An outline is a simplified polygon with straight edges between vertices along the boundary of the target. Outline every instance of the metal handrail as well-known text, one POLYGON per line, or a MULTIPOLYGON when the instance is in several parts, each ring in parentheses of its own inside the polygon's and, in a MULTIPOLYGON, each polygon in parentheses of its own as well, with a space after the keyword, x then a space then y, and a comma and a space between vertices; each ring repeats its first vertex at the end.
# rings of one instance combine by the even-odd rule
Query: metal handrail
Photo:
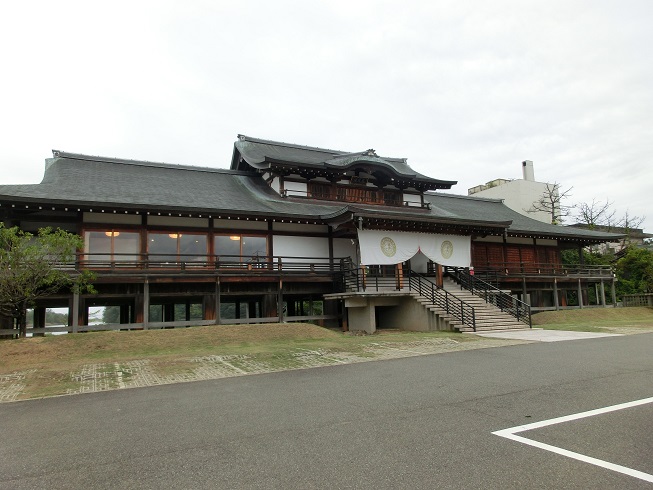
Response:
MULTIPOLYGON (((476 331, 476 315, 474 307, 440 287, 426 276, 408 269, 403 279, 408 285, 408 290, 415 292, 430 303, 452 317, 476 331)), ((391 277, 385 277, 377 275, 366 275, 363 269, 355 267, 348 267, 349 264, 342 262, 340 287, 342 292, 357 292, 401 290, 401 280, 395 276, 391 277)))
POLYGON ((474 307, 442 288, 426 276, 411 270, 408 275, 409 277, 409 287, 411 291, 415 291, 421 296, 459 321, 464 325, 469 325, 476 333, 476 315, 474 307))
POLYGON ((530 328, 532 328, 532 314, 530 305, 522 301, 515 298, 489 283, 471 274, 467 270, 456 268, 447 268, 448 274, 460 285, 461 289, 467 290, 485 300, 484 301, 497 307, 502 311, 507 313, 516 318, 517 320, 527 322, 530 328))

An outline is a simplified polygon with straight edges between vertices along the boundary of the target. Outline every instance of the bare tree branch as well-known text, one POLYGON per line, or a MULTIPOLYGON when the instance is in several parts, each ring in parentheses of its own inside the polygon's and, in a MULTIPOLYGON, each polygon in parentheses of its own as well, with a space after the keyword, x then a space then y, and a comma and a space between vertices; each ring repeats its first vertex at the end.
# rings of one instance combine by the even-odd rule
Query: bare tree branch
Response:
POLYGON ((616 212, 612 209, 613 203, 607 199, 604 201, 598 201, 594 198, 591 203, 581 203, 575 206, 578 211, 577 218, 579 222, 586 225, 590 229, 594 229, 598 226, 605 226, 609 228, 615 226, 615 219, 614 219, 616 212))
POLYGON ((539 212, 546 212, 551 218, 551 224, 560 224, 563 220, 563 218, 569 215, 573 206, 564 205, 562 201, 572 196, 570 193, 573 187, 561 192, 560 191, 560 186, 556 181, 552 184, 546 182, 546 187, 543 193, 537 200, 532 203, 531 208, 525 211, 530 213, 539 212))

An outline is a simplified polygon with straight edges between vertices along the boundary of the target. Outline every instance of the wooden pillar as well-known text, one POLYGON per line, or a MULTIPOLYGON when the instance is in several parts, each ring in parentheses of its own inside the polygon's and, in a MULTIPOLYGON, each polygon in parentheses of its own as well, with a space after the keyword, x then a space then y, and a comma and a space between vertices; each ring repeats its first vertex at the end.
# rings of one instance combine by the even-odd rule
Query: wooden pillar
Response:
POLYGON ((204 294, 202 300, 203 298, 202 305, 202 318, 205 320, 215 320, 215 306, 216 302, 215 299, 214 294, 204 294))
POLYGON ((248 302, 248 318, 256 318, 258 317, 257 312, 257 302, 258 301, 254 300, 248 302))
POLYGON ((579 308, 583 308, 583 302, 582 289, 581 280, 579 277, 578 282, 578 304, 579 308))
POLYGON ((73 295, 72 306, 69 308, 70 312, 69 316, 72 318, 72 333, 77 333, 79 324, 79 308, 80 300, 78 292, 74 292, 73 295))
POLYGON ((329 265, 330 271, 334 271, 334 251, 333 234, 333 230, 332 226, 328 226, 328 237, 329 259, 329 265))
POLYGON ((343 300, 338 300, 340 310, 342 314, 342 322, 341 327, 343 332, 347 332, 349 330, 348 325, 348 308, 345 307, 345 301, 343 300))
POLYGON ((604 283, 602 278, 600 283, 601 299, 601 303, 603 307, 606 307, 606 303, 605 288, 604 283))
POLYGON ((279 322, 282 323, 284 318, 283 307, 283 281, 281 278, 279 281, 278 300, 277 311, 279 318, 279 322))
POLYGON ((295 316, 297 315, 296 308, 296 300, 290 301, 287 300, 287 303, 286 316, 295 316))
POLYGON ((396 289, 399 290, 403 289, 404 283, 403 264, 400 263, 396 265, 396 289))
POLYGON ((142 313, 142 321, 144 329, 148 329, 149 323, 150 298, 149 287, 149 280, 146 279, 143 286, 143 290, 142 313))
POLYGON ((568 306, 567 291, 567 289, 563 289, 562 291, 561 298, 561 305, 563 308, 568 306))
POLYGON ((436 285, 441 288, 443 287, 443 268, 441 264, 437 263, 436 266, 436 285))
POLYGON ((215 284, 215 322, 218 326, 221 322, 221 307, 220 284, 220 278, 218 277, 215 284))
POLYGON ((163 304, 162 309, 163 307, 163 321, 166 322, 174 321, 174 315, 175 307, 174 303, 166 303, 168 304, 163 304))
MULTIPOLYGON (((33 329, 40 328, 46 328, 46 307, 35 307, 33 310, 33 329)), ((45 336, 45 333, 32 333, 32 337, 41 337, 45 336)))
POLYGON ((527 288, 526 279, 524 276, 522 279, 522 300, 523 302, 528 304, 529 303, 528 300, 527 288))
POLYGON ((558 292, 557 283, 557 278, 554 278, 553 289, 554 287, 554 301, 555 309, 556 311, 560 309, 558 292))
POLYGON ((130 323, 129 312, 129 305, 127 304, 123 304, 119 306, 120 312, 120 316, 119 323, 122 324, 126 324, 130 323))
POLYGON ((89 309, 86 303, 86 300, 82 297, 80 297, 80 325, 87 326, 89 323, 89 309))

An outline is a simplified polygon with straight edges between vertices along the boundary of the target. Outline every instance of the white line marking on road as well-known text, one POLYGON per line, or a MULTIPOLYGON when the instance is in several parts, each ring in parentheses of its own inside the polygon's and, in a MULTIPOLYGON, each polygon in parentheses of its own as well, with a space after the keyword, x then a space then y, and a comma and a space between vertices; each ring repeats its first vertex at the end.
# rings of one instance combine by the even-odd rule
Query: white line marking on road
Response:
POLYGON ((517 433, 536 429, 548 426, 580 419, 646 404, 653 403, 653 397, 643 399, 584 412, 505 429, 493 432, 492 434, 545 450, 587 463, 601 467, 649 482, 653 482, 653 475, 612 463, 594 458, 585 455, 516 435, 517 433))

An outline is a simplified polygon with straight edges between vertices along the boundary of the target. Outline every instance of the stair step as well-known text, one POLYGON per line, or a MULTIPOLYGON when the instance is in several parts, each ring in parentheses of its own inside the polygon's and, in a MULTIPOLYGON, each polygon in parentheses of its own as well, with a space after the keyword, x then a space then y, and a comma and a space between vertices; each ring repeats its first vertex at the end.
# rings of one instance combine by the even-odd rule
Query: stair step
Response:
MULTIPOLYGON (((461 289, 459 285, 450 279, 446 278, 442 287, 450 296, 450 300, 454 301, 458 300, 463 302, 474 309, 475 315, 476 331, 488 331, 520 329, 528 328, 528 324, 515 318, 509 313, 503 311, 495 305, 486 302, 483 297, 478 296, 467 290, 461 289)), ((461 322, 451 315, 446 313, 440 306, 434 304, 427 297, 421 296, 415 291, 411 291, 411 296, 420 304, 430 312, 446 322, 452 329, 464 332, 474 332, 474 328, 461 322)))

